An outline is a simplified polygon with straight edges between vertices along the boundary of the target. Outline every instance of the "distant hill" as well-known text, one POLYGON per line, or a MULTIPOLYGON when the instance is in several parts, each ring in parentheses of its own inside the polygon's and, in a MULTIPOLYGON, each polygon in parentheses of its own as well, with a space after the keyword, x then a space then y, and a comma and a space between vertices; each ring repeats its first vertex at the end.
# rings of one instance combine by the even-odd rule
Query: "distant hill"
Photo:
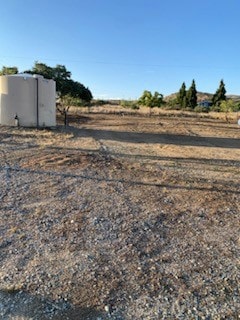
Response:
MULTIPOLYGON (((197 94, 198 102, 206 100, 211 100, 213 96, 213 94, 204 92, 197 92, 197 94)), ((240 100, 240 95, 227 95, 227 98, 230 99, 235 100, 233 101, 239 102, 240 100)), ((171 94, 165 97, 165 101, 168 101, 176 98, 178 93, 174 93, 172 94, 171 94)))
POLYGON ((240 102, 240 95, 227 95, 227 98, 230 99, 234 100, 236 102, 240 102))

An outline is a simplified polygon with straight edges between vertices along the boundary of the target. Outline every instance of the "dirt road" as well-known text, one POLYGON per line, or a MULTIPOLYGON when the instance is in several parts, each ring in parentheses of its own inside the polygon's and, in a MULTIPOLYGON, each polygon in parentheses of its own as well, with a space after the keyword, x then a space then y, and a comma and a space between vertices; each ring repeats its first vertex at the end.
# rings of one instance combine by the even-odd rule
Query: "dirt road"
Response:
POLYGON ((239 300, 239 263, 240 163, 240 130, 237 124, 209 118, 166 116, 154 117, 108 114, 71 115, 68 129, 60 125, 54 130, 42 130, 0 127, 0 176, 1 180, 0 227, 0 311, 0 319, 142 319, 238 319, 240 307, 239 300))

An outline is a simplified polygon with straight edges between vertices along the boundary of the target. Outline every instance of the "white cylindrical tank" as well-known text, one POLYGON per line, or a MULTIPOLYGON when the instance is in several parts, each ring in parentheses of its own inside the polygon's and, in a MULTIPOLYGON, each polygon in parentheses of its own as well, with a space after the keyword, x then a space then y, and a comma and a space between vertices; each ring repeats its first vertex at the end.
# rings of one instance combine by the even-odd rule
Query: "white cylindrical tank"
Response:
POLYGON ((56 125, 56 106, 55 102, 56 94, 56 90, 55 81, 46 79, 39 75, 17 74, 19 75, 10 75, 0 76, 0 124, 5 125, 14 126, 17 122, 19 126, 33 127, 51 127, 56 125))

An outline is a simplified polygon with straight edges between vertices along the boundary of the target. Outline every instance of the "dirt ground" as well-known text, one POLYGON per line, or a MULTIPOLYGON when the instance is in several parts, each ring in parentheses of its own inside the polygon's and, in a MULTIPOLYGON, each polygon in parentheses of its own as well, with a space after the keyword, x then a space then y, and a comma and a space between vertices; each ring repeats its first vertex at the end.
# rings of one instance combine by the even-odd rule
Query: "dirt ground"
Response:
POLYGON ((69 114, 69 127, 64 127, 59 117, 56 130, 0 127, 0 173, 1 177, 0 258, 0 319, 205 319, 240 319, 240 272, 240 222, 240 128, 235 120, 228 122, 207 116, 171 114, 147 115, 101 113, 69 114))

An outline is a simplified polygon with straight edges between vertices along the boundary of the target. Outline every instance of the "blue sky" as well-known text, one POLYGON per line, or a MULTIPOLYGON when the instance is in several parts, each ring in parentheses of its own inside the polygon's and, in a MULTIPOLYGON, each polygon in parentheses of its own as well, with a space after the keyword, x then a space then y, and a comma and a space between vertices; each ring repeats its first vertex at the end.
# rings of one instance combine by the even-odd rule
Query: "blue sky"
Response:
POLYGON ((193 78, 195 79, 197 90, 205 92, 215 92, 222 78, 225 82, 227 94, 240 94, 240 22, 239 18, 240 6, 240 0, 84 0, 43 0, 39 1, 29 0, 7 0, 1 8, 0 31, 1 40, 0 45, 0 66, 17 66, 21 72, 32 67, 35 61, 43 62, 51 66, 62 63, 72 74, 72 78, 88 86, 96 98, 111 98, 134 99, 138 98, 144 90, 157 91, 165 95, 178 91, 184 80, 188 88, 191 84, 193 78))

